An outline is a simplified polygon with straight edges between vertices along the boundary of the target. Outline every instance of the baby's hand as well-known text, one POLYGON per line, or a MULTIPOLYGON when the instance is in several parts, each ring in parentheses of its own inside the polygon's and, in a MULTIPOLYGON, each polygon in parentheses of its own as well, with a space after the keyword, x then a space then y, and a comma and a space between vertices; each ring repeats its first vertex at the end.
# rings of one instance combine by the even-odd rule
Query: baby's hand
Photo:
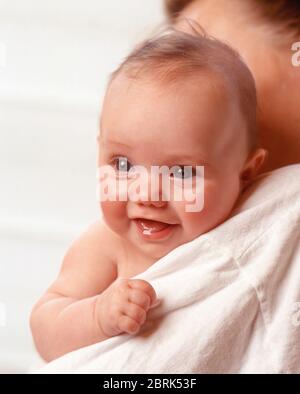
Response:
POLYGON ((154 289, 149 283, 144 280, 138 279, 122 279, 120 278, 111 284, 104 292, 99 295, 96 306, 96 315, 98 323, 105 335, 111 337, 124 332, 129 334, 133 334, 137 333, 146 320, 148 310, 153 307, 158 303, 154 289))

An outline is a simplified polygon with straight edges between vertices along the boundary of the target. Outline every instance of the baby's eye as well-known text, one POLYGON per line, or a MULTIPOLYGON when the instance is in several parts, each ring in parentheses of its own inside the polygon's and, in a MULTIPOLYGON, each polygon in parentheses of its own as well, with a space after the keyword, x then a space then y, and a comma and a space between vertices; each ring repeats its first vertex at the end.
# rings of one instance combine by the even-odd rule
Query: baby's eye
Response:
POLYGON ((123 157, 121 156, 114 159, 114 164, 117 171, 122 172, 128 172, 132 166, 131 164, 126 157, 123 157))
POLYGON ((193 177, 195 175, 195 171, 192 166, 174 166, 173 168, 172 166, 171 176, 175 177, 173 178, 185 179, 193 177))

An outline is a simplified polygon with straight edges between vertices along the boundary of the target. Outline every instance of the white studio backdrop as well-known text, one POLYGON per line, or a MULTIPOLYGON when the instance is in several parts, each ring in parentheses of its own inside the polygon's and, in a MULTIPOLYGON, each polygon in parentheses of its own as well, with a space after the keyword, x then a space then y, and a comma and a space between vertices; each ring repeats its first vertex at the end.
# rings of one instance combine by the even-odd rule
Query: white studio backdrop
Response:
POLYGON ((162 0, 0 0, 0 240, 0 372, 27 372, 36 359, 28 323, 29 314, 33 304, 58 273, 63 255, 71 241, 91 222, 100 217, 96 199, 96 138, 100 106, 108 76, 134 45, 153 31, 163 21, 162 0))

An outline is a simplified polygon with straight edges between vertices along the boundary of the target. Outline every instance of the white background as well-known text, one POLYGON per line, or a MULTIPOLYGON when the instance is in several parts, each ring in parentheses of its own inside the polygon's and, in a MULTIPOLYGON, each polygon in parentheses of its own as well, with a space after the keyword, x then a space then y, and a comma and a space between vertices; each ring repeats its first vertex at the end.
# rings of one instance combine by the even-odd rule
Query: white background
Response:
POLYGON ((29 313, 33 305, 56 276, 64 253, 71 241, 91 222, 100 217, 96 201, 96 138, 100 106, 107 78, 133 45, 153 32, 163 19, 162 0, 0 0, 0 43, 1 47, 0 78, 0 310, 0 372, 25 372, 37 362, 28 324, 29 313), (2 325, 5 316, 6 324, 2 325))

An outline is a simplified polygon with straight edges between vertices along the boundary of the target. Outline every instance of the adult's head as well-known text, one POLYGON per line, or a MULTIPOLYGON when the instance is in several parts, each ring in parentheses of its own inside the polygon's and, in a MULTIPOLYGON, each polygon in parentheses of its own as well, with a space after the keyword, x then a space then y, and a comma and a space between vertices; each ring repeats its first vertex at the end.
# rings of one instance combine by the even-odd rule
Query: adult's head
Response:
POLYGON ((296 0, 276 0, 270 1, 262 0, 165 0, 168 17, 176 26, 185 29, 189 28, 184 18, 195 20, 211 35, 228 43, 240 53, 248 65, 254 75, 258 92, 258 126, 263 146, 268 150, 270 154, 266 169, 273 169, 281 166, 300 162, 300 113, 299 109, 300 97, 300 67, 295 67, 292 63, 293 53, 291 49, 294 42, 300 41, 300 3, 296 0))

